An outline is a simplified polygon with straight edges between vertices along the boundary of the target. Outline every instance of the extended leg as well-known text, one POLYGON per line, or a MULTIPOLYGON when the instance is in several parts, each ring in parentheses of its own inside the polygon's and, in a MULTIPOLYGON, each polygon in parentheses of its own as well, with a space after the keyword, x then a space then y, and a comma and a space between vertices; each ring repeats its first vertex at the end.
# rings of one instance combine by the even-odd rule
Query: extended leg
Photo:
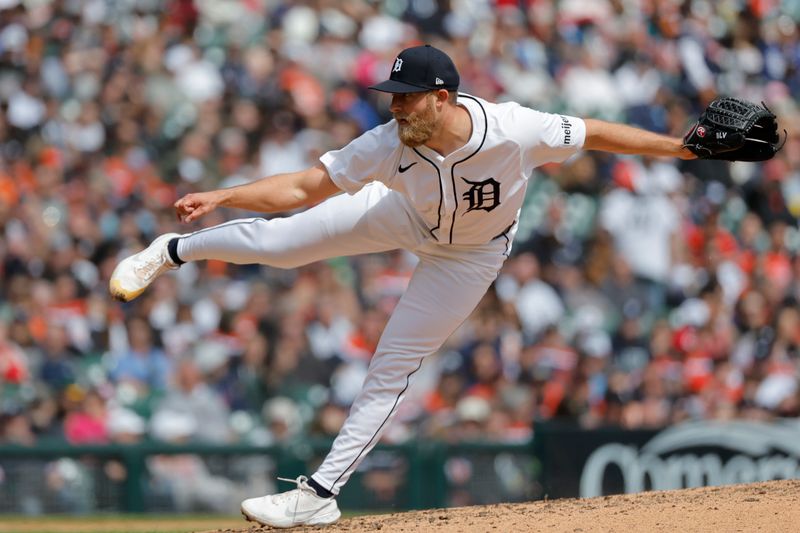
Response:
POLYGON ((256 263, 285 268, 290 268, 332 257, 383 251, 399 248, 415 248, 424 238, 425 230, 419 222, 413 219, 406 200, 398 193, 389 190, 380 183, 367 186, 354 196, 342 195, 331 198, 319 205, 290 217, 267 220, 259 218, 235 220, 186 235, 166 234, 155 239, 148 248, 121 261, 114 271, 109 282, 109 290, 114 298, 127 302, 137 297, 159 276, 166 271, 177 267, 170 255, 171 241, 177 240, 177 246, 172 249, 182 261, 214 259, 241 264, 256 263))
POLYGON ((312 478, 324 488, 336 495, 366 455, 375 445, 393 417, 425 356, 436 351, 453 332, 469 315, 485 293, 503 262, 503 246, 494 253, 451 253, 446 258, 420 254, 421 260, 406 291, 389 320, 372 361, 362 390, 354 402, 349 415, 328 456, 312 478))
POLYGON ((413 228, 408 214, 399 195, 378 184, 366 187, 354 196, 342 195, 331 198, 312 208, 288 217, 268 220, 261 218, 238 219, 180 237, 177 248, 178 256, 185 261, 207 259, 215 259, 240 264, 258 263, 283 268, 293 268, 326 258, 384 251, 404 247, 414 247, 422 230, 413 228))

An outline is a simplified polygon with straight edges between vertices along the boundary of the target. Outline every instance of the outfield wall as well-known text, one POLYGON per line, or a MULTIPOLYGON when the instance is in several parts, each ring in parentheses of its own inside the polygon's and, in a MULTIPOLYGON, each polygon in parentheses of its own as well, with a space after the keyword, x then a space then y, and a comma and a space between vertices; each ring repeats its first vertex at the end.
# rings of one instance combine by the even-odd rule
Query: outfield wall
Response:
POLYGON ((664 490, 770 480, 800 478, 800 424, 796 419, 765 422, 739 420, 735 421, 702 421, 682 423, 659 431, 625 431, 617 429, 582 430, 573 426, 553 424, 537 426, 535 449, 542 466, 540 481, 548 497, 589 497, 622 493, 633 493, 651 489, 664 490))
MULTIPOLYGON (((800 478, 800 422, 793 420, 766 421, 688 422, 660 430, 627 431, 616 428, 585 430, 572 425, 549 423, 536 424, 533 442, 519 444, 416 442, 399 445, 380 445, 369 455, 339 497, 340 507, 354 511, 379 511, 434 508, 579 496, 584 497, 768 480, 800 478)), ((242 498, 288 489, 289 485, 276 485, 276 478, 312 473, 330 448, 330 441, 305 441, 286 446, 171 446, 160 443, 145 443, 132 446, 70 446, 60 443, 0 447, 0 513, 27 514, 121 512, 182 513, 198 512, 235 513, 242 498)))
MULTIPOLYGON (((277 484, 276 477, 294 478, 299 475, 312 473, 330 448, 329 441, 306 441, 287 446, 171 446, 160 443, 149 443, 132 446, 69 446, 62 444, 38 445, 34 447, 0 446, 0 513, 44 514, 57 513, 136 512, 178 513, 201 512, 238 513, 238 502, 247 497, 292 488, 287 484, 277 484)), ((542 495, 537 481, 538 469, 530 443, 517 444, 465 443, 455 444, 421 442, 398 445, 379 445, 365 460, 340 495, 339 504, 344 510, 373 511, 418 509, 535 500, 542 495)))

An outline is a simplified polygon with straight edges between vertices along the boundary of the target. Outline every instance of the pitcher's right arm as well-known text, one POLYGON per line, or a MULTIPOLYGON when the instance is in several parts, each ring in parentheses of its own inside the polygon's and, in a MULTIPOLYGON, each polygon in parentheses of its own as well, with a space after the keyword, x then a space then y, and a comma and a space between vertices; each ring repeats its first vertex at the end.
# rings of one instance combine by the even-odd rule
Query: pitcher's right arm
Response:
POLYGON ((230 188, 187 194, 174 203, 177 217, 184 222, 191 222, 219 207, 230 207, 265 213, 286 211, 315 204, 341 191, 331 179, 326 168, 319 164, 302 171, 275 175, 250 183, 230 188))

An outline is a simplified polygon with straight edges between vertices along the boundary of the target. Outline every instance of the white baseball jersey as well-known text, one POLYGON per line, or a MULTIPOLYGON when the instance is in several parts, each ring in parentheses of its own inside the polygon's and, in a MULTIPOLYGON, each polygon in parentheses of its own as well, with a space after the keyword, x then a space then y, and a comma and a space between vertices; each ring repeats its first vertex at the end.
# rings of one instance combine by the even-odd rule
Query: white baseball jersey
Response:
POLYGON ((508 232, 518 219, 528 180, 534 168, 543 164, 563 161, 582 147, 585 139, 585 122, 579 118, 540 112, 512 103, 494 104, 467 94, 459 94, 458 103, 467 109, 472 119, 472 134, 467 144, 445 157, 425 146, 410 149, 398 140, 396 119, 365 133, 341 149, 327 152, 320 159, 336 185, 350 194, 358 192, 367 182, 378 181, 406 196, 426 224, 431 235, 441 244, 484 244, 508 232))
POLYGON ((254 218, 234 220, 179 237, 177 252, 185 261, 215 259, 241 264, 258 263, 287 269, 330 257, 379 252, 403 248, 420 258, 412 277, 383 332, 362 387, 329 454, 311 478, 336 495, 391 422, 426 356, 435 352, 476 307, 505 261, 531 172, 537 166, 566 159, 583 145, 586 125, 578 118, 542 113, 512 103, 494 104, 462 93, 458 100, 471 114, 473 131, 467 144, 446 158, 423 146, 413 149, 400 144, 395 120, 367 132, 343 148, 320 157, 334 182, 349 195, 336 195, 307 210, 284 218, 254 218))

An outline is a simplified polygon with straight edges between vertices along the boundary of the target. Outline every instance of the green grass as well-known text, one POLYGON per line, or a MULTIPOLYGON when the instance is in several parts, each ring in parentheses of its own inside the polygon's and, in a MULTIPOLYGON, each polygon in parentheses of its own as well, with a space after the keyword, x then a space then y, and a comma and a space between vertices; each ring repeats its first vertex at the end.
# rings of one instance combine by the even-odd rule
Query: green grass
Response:
POLYGON ((228 528, 247 527, 247 522, 240 517, 232 515, 158 515, 121 514, 117 515, 89 515, 85 516, 63 515, 47 515, 34 517, 13 515, 0 515, 0 531, 4 533, 119 533, 123 532, 148 533, 184 533, 228 528))

